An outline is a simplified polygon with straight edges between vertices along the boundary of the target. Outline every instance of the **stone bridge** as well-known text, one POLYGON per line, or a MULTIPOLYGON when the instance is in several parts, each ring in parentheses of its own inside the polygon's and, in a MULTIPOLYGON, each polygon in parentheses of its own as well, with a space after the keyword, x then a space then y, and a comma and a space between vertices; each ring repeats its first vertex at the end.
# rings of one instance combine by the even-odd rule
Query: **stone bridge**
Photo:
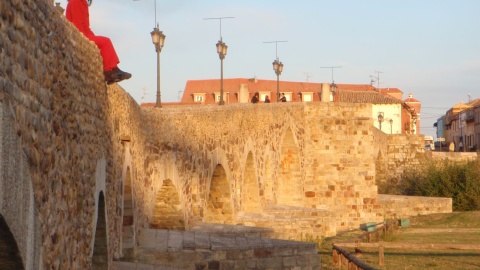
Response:
MULTIPOLYGON (((338 231, 357 227, 362 222, 381 221, 406 204, 377 194, 376 180, 377 167, 393 168, 397 154, 403 157, 403 167, 413 164, 423 155, 421 137, 386 137, 371 126, 371 106, 367 104, 313 103, 204 106, 169 108, 140 108, 127 92, 117 85, 105 86, 97 48, 85 38, 54 9, 51 1, 1 0, 0 6, 0 183, 0 248, 0 268, 22 266, 26 269, 126 269, 135 267, 119 260, 143 261, 151 266, 161 261, 166 269, 190 269, 265 268, 292 269, 296 268, 317 269, 320 263, 314 245, 277 239, 303 240, 333 235, 338 231)), ((439 198, 424 202, 414 210, 402 209, 404 215, 423 213, 451 211, 451 200, 439 198)))

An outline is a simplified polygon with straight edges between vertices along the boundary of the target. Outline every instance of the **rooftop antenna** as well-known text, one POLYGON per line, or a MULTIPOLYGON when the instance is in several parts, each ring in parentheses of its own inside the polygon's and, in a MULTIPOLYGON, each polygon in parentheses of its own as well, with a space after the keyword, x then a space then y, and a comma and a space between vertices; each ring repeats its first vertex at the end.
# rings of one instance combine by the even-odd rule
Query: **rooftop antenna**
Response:
POLYGON ((342 68, 342 66, 329 66, 325 67, 319 67, 323 69, 326 68, 332 69, 331 70, 332 83, 334 83, 334 79, 333 72, 335 68, 342 68))
POLYGON ((144 86, 142 89, 142 93, 141 102, 142 104, 144 97, 145 99, 145 96, 147 93, 148 92, 146 87, 144 86))
POLYGON ((470 93, 467 94, 468 98, 468 102, 470 103, 471 101, 471 97, 470 93))
POLYGON ((224 41, 222 39, 222 19, 232 19, 236 17, 215 17, 213 18, 205 18, 202 20, 219 20, 220 29, 219 33, 220 31, 220 41, 224 41))
POLYGON ((378 75, 374 78, 376 78, 377 84, 377 90, 380 91, 380 86, 379 88, 380 84, 380 74, 384 72, 381 71, 373 71, 378 75))
POLYGON ((314 76, 309 74, 311 73, 307 72, 304 72, 304 73, 306 76, 306 82, 308 83, 309 82, 309 78, 314 76))
POLYGON ((177 98, 180 102, 181 101, 182 93, 185 91, 179 90, 178 93, 177 98))
POLYGON ((275 43, 276 50, 275 51, 275 56, 277 60, 279 59, 278 56, 278 43, 280 43, 289 42, 287 41, 281 40, 283 41, 272 41, 262 42, 265 43, 275 43))

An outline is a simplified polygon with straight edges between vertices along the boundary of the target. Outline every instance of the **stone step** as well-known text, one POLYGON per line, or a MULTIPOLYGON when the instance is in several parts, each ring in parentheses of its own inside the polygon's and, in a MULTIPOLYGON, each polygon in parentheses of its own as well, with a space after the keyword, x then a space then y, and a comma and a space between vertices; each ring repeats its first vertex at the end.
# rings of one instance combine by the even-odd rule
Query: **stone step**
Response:
POLYGON ((140 231, 138 238, 139 245, 131 257, 125 257, 120 261, 114 261, 111 268, 115 270, 132 269, 245 269, 261 269, 265 268, 278 269, 290 269, 306 267, 310 269, 320 269, 321 263, 316 244, 274 239, 250 237, 232 234, 230 235, 216 234, 197 231, 147 230, 140 231))
POLYGON ((310 219, 329 218, 334 217, 334 213, 330 211, 323 209, 317 209, 298 207, 292 206, 274 205, 265 207, 261 212, 241 212, 237 213, 237 219, 265 219, 272 220, 270 219, 281 220, 290 220, 293 218, 310 219))
POLYGON ((275 231, 271 228, 260 227, 250 226, 246 226, 226 224, 211 223, 201 222, 197 222, 192 226, 191 231, 198 232, 214 233, 221 235, 233 235, 253 237, 267 238, 271 236, 275 231))
POLYGON ((134 230, 133 226, 123 226, 122 229, 122 246, 124 249, 127 248, 133 248, 134 246, 134 230))

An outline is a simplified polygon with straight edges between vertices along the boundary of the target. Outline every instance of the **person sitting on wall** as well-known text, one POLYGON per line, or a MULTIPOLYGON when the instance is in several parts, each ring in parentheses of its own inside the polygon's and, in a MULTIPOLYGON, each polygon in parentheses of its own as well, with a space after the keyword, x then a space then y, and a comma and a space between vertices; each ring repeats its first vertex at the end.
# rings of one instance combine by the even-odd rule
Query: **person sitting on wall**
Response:
POLYGON ((282 97, 280 99, 281 102, 287 102, 287 99, 284 93, 282 93, 282 97))
POLYGON ((472 145, 474 146, 470 147, 470 151, 472 152, 476 152, 477 150, 477 145, 472 145))
POLYGON ((253 102, 254 104, 259 102, 259 94, 257 91, 252 98, 251 100, 252 104, 253 102))
POLYGON ((89 15, 88 7, 92 4, 92 0, 69 0, 66 9, 66 18, 75 25, 78 30, 84 34, 87 38, 95 43, 99 49, 103 60, 103 65, 105 81, 110 84, 131 78, 131 74, 123 71, 118 68, 119 60, 110 38, 95 35, 90 28, 89 15))
POLYGON ((268 95, 266 95, 265 98, 264 103, 270 103, 270 100, 268 95))

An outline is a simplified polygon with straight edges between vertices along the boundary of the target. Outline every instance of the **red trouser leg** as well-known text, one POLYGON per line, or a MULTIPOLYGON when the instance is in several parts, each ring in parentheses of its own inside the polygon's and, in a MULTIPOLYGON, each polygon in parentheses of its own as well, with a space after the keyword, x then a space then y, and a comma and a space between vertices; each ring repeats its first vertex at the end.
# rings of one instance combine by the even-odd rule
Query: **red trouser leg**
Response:
POLYGON ((100 50, 100 53, 103 59, 103 61, 104 71, 108 71, 117 66, 119 62, 120 62, 112 43, 110 39, 106 37, 100 36, 90 36, 89 39, 93 41, 97 46, 100 50))

